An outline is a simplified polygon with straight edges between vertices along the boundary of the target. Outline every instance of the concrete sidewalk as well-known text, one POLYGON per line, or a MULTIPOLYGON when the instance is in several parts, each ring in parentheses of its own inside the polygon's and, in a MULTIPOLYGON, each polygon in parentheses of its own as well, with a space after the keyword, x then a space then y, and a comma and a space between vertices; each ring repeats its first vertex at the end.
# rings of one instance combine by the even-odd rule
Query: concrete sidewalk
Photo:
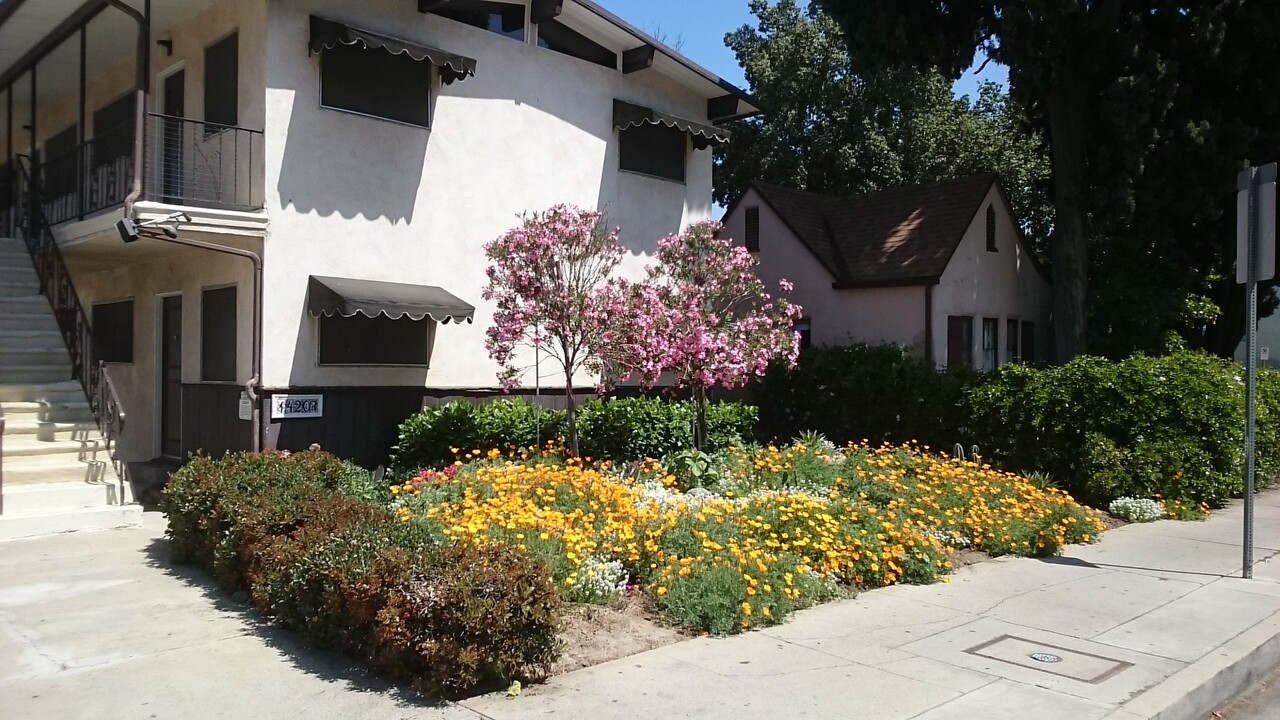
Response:
POLYGON ((444 706, 378 681, 343 659, 307 649, 290 634, 257 621, 193 569, 168 567, 160 517, 148 516, 144 528, 0 543, 0 716, 26 719, 227 718, 494 718, 807 718, 1118 720, 1149 718, 1199 720, 1280 662, 1280 491, 1259 496, 1256 580, 1240 580, 1240 503, 1202 523, 1166 522, 1129 526, 1107 533, 1099 545, 1072 548, 1062 558, 998 560, 960 569, 950 584, 889 588, 799 613, 783 626, 724 639, 692 640, 552 679, 514 699, 494 694, 444 706))

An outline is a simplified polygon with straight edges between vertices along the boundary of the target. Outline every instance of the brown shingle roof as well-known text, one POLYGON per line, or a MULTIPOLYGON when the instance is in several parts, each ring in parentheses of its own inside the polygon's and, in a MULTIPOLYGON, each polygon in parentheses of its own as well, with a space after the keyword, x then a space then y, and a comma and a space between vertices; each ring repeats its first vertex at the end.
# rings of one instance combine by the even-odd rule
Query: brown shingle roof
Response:
POLYGON ((753 183, 755 190, 832 275, 838 287, 937 283, 997 177, 993 174, 984 174, 921 185, 897 187, 861 195, 834 198, 764 183, 753 183))

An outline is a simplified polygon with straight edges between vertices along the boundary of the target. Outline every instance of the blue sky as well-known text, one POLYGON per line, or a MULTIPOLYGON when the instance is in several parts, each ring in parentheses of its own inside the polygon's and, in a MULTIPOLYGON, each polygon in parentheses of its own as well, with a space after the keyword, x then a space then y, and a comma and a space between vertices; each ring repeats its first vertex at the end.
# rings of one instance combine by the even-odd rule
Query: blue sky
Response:
MULTIPOLYGON (((748 10, 748 0, 597 0, 600 4, 642 30, 664 36, 669 45, 683 40, 682 52, 694 61, 738 86, 746 89, 745 77, 733 54, 723 43, 725 34, 745 24, 754 25, 754 18, 748 10)), ((988 79, 1003 83, 1007 78, 1004 68, 992 63, 976 78, 970 70, 955 86, 956 95, 967 94, 973 97, 979 80, 988 79)))

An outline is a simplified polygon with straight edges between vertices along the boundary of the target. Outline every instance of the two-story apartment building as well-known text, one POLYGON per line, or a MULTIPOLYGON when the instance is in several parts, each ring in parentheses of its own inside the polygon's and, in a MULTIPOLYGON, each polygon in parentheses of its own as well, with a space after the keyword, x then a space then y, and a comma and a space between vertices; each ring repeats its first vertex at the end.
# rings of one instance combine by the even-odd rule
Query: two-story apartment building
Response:
MULTIPOLYGON (((0 236, 33 258, 68 345, 56 363, 16 359, 7 377, 0 352, 0 400, 18 401, 69 402, 68 380, 82 379, 100 422, 111 402, 127 413, 116 454, 124 461, 179 460, 197 449, 301 448, 314 443, 370 465, 382 462, 399 420, 438 397, 494 392, 496 368, 483 348, 492 307, 482 299, 485 243, 519 222, 521 215, 565 201, 604 211, 630 251, 623 266, 636 273, 661 237, 711 213, 711 146, 730 139, 719 123, 759 111, 750 97, 588 0, 4 0, 0 16, 0 236), (104 361, 109 384, 95 370, 104 361)), ((15 286, 0 313, 36 313, 31 285, 15 286)))

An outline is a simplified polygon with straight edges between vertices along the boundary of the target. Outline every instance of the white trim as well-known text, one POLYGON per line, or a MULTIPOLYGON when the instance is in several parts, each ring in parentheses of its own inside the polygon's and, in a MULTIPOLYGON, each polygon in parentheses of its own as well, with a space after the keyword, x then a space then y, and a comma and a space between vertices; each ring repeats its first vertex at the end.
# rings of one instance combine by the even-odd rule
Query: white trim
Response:
POLYGON ((162 219, 176 212, 183 212, 191 218, 191 222, 183 224, 184 229, 192 231, 213 232, 260 236, 264 234, 269 223, 269 217, 265 211, 241 211, 147 201, 141 201, 134 204, 134 215, 137 220, 162 219))

